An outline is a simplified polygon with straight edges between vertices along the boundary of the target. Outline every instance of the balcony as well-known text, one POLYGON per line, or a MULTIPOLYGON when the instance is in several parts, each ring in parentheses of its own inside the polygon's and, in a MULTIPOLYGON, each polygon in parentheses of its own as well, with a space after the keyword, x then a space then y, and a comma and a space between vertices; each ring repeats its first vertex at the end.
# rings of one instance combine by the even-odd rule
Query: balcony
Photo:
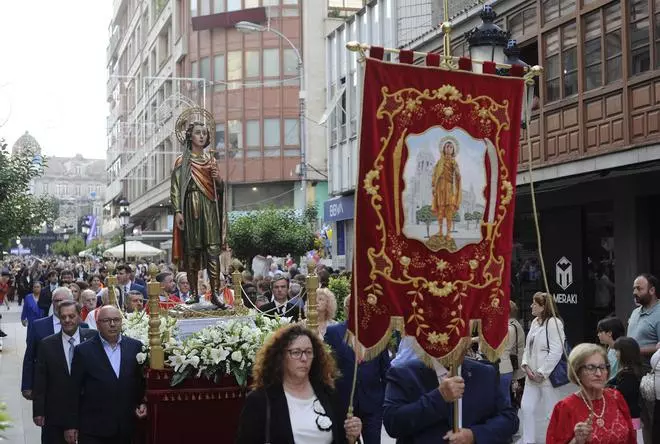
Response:
POLYGON ((180 62, 188 53, 188 43, 187 36, 181 36, 176 42, 174 46, 173 54, 173 58, 176 63, 180 62))
POLYGON ((110 38, 109 45, 108 43, 107 49, 106 60, 108 60, 108 64, 111 64, 112 60, 116 59, 116 53, 123 34, 122 30, 118 26, 115 30, 110 38))
POLYGON ((112 99, 113 93, 119 81, 119 78, 113 74, 111 74, 107 82, 107 93, 106 98, 108 102, 112 99))
POLYGON ((367 2, 363 0, 328 0, 328 17, 333 18, 340 18, 344 19, 350 17, 364 7, 367 2))

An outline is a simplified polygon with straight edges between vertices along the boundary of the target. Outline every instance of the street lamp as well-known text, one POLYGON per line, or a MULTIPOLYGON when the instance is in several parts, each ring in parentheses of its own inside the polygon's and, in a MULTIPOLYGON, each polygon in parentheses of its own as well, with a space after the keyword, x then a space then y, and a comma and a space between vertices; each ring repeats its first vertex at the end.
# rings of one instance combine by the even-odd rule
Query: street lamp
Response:
MULTIPOLYGON (((491 5, 484 5, 480 15, 482 23, 465 34, 468 44, 469 53, 472 60, 483 62, 488 61, 498 64, 520 65, 527 68, 530 66, 519 58, 520 49, 517 45, 517 41, 510 39, 510 32, 502 29, 493 22, 497 16, 491 5)), ((531 112, 535 89, 531 86, 526 89, 526 96, 522 108, 521 126, 525 129, 528 116, 531 112)), ((483 73, 483 64, 476 63, 472 65, 474 72, 483 73)), ((496 72, 500 75, 509 75, 509 69, 496 68, 496 72)))
POLYGON ((89 233, 90 229, 90 225, 87 217, 85 217, 82 223, 81 228, 83 235, 83 239, 85 243, 86 244, 87 244, 87 240, 89 233))
POLYGON ((130 213, 128 210, 130 203, 124 198, 122 198, 119 203, 119 207, 120 211, 119 216, 119 221, 122 228, 123 234, 123 260, 126 264, 126 230, 129 224, 130 220, 130 213))
POLYGON ((298 49, 289 38, 279 31, 270 27, 270 24, 266 26, 247 21, 241 21, 235 24, 235 29, 243 33, 264 32, 272 32, 287 42, 294 52, 297 58, 298 66, 298 74, 300 79, 299 102, 300 161, 300 168, 301 182, 303 194, 303 211, 307 208, 307 203, 306 144, 306 122, 305 117, 306 97, 304 71, 303 59, 298 49))

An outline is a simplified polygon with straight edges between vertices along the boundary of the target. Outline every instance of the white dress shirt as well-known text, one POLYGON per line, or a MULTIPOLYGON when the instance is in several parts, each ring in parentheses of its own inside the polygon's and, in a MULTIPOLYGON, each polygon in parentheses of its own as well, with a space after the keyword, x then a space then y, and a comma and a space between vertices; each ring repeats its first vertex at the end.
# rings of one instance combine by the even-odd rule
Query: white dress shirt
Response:
POLYGON ((99 336, 101 341, 105 352, 109 360, 113 370, 118 379, 119 378, 121 359, 121 343, 122 337, 120 334, 117 342, 114 347, 100 335, 99 336))
POLYGON ((69 356, 69 347, 70 349, 69 339, 72 338, 74 339, 74 347, 80 344, 81 341, 80 336, 80 330, 76 328, 76 331, 72 337, 63 332, 62 333, 62 342, 64 353, 66 360, 69 372, 70 374, 71 370, 70 364, 73 356, 69 356))

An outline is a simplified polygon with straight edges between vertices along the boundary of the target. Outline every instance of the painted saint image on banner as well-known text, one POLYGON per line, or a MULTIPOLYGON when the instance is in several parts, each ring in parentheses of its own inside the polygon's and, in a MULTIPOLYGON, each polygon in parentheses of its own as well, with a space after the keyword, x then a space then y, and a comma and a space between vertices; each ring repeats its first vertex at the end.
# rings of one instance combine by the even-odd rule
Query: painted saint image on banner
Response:
POLYGON ((485 156, 488 148, 483 140, 475 139, 462 129, 458 128, 448 131, 441 127, 434 127, 421 134, 411 135, 406 138, 408 157, 403 172, 404 186, 402 198, 404 213, 403 233, 406 237, 423 241, 432 252, 444 249, 454 252, 469 244, 479 243, 482 239, 480 226, 486 207, 486 199, 484 195, 486 186, 485 156))

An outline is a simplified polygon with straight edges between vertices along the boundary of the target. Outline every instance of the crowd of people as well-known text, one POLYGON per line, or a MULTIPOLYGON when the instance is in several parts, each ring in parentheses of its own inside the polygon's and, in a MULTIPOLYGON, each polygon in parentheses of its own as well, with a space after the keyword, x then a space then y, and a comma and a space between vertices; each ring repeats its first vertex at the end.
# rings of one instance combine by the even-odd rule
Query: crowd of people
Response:
MULTIPOLYGON (((542 434, 548 443, 660 443, 660 392, 651 399, 640 396, 640 381, 646 373, 660 366, 660 309, 658 303, 659 280, 645 273, 635 278, 632 291, 638 306, 626 321, 609 316, 598 323, 599 344, 577 344, 569 351, 563 324, 551 295, 536 292, 531 308, 534 319, 527 334, 517 318, 518 307, 511 301, 508 341, 499 362, 487 362, 479 352, 478 338, 468 351, 460 374, 454 375, 434 360, 432 367, 418 358, 412 337, 405 337, 370 361, 358 359, 357 385, 352 386, 356 355, 346 341, 347 321, 336 319, 340 303, 347 312, 350 296, 339 302, 328 286, 330 277, 339 273, 319 266, 318 327, 312 331, 302 322, 280 329, 265 342, 257 356, 252 375, 253 389, 246 399, 237 434, 239 443, 380 443, 382 427, 399 443, 511 443, 518 435, 524 444, 535 443, 542 434), (462 428, 455 432, 452 404, 462 398, 462 428), (560 400, 561 386, 570 381, 579 387, 576 392, 560 400), (537 430, 538 424, 547 424, 547 430, 537 430)), ((125 312, 146 310, 147 286, 152 278, 145 273, 149 264, 113 264, 59 260, 29 262, 17 259, 1 264, 0 301, 9 310, 13 300, 22 308, 21 320, 28 330, 21 386, 23 397, 32 401, 34 422, 41 427, 44 443, 131 443, 136 421, 149 415, 144 400, 144 375, 135 357, 142 350, 139 341, 120 335, 125 312), (110 299, 107 282, 110 269, 117 277, 114 305, 110 299)), ((293 267, 274 267, 263 277, 242 269, 243 293, 235 296, 228 284, 220 298, 229 306, 239 296, 248 308, 255 308, 270 316, 285 316, 304 321, 307 313, 306 276, 293 267)), ((160 306, 166 309, 212 296, 202 273, 197 277, 201 297, 191 294, 189 276, 162 262, 156 280, 160 285, 160 306)))

